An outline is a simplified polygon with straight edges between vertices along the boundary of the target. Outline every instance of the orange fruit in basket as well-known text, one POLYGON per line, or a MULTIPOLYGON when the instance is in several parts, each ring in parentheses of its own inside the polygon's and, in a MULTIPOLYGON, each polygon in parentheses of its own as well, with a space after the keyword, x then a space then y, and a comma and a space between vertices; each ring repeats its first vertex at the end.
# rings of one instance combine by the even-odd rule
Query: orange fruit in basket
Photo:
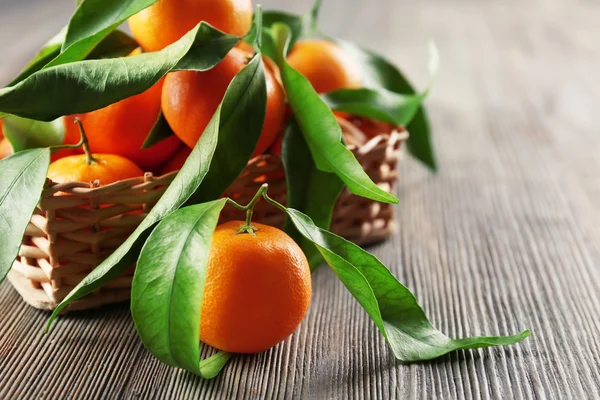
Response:
POLYGON ((302 74, 310 81, 317 93, 325 93, 344 88, 359 88, 362 84, 361 72, 359 68, 353 61, 349 54, 335 43, 323 40, 303 40, 297 42, 288 56, 287 61, 292 67, 302 74))
POLYGON ((158 51, 178 40, 201 21, 205 21, 220 30, 232 35, 241 36, 247 33, 251 26, 253 14, 252 0, 159 0, 158 2, 129 18, 129 25, 134 37, 145 51, 158 51))
POLYGON ((13 154, 13 149, 10 143, 7 138, 4 138, 0 139, 0 160, 9 156, 13 154))
POLYGON ((121 156, 110 154, 92 154, 88 143, 87 136, 84 131, 82 122, 77 120, 77 127, 83 142, 82 147, 84 154, 74 155, 62 158, 51 163, 49 167, 47 177, 57 183, 84 182, 90 182, 99 181, 100 185, 107 185, 121 180, 143 176, 144 172, 137 165, 130 160, 121 156))
POLYGON ((309 265, 304 254, 297 244, 281 230, 257 223, 251 224, 258 229, 254 234, 237 232, 244 222, 232 221, 218 226, 214 234, 208 258, 206 281, 201 314, 200 338, 203 342, 221 350, 238 353, 255 353, 264 351, 283 341, 296 330, 309 308, 311 297, 311 277, 309 265))
POLYGON ((180 170, 191 153, 192 150, 186 146, 182 146, 169 161, 162 167, 161 171, 161 175, 163 175, 176 171, 180 170))
MULTIPOLYGON (((246 66, 250 54, 238 48, 233 48, 227 55, 222 62, 212 69, 204 72, 188 71, 181 71, 170 73, 166 76, 162 94, 162 107, 165 118, 175 133, 188 147, 193 148, 216 111, 225 93, 228 86, 236 74, 246 66)), ((262 132, 253 156, 259 155, 269 148, 283 128, 285 115, 285 93, 269 68, 265 68, 267 88, 267 110, 262 132)))
POLYGON ((173 155, 181 142, 175 137, 170 137, 147 149, 140 149, 157 119, 160 111, 160 99, 163 80, 141 94, 130 97, 101 109, 83 114, 64 117, 67 135, 75 135, 79 137, 78 127, 73 122, 77 116, 85 125, 90 147, 93 153, 116 154, 129 159, 147 171, 153 171, 173 155))
POLYGON ((86 162, 87 155, 83 154, 79 154, 62 158, 50 164, 47 177, 57 183, 80 182, 91 182, 98 180, 101 185, 107 185, 121 180, 143 176, 144 173, 141 168, 131 161, 121 156, 109 154, 93 154, 94 161, 90 163, 86 162))

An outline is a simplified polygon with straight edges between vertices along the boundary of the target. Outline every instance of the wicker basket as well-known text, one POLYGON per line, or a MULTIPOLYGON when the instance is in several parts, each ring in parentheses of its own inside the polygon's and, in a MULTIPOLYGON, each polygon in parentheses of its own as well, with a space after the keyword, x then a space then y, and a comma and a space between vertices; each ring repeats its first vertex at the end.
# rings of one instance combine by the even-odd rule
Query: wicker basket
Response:
MULTIPOLYGON (((39 309, 53 310, 75 286, 123 242, 135 229, 175 177, 176 172, 158 178, 147 172, 144 177, 130 179, 99 187, 98 182, 58 184, 48 181, 34 215, 26 231, 22 247, 8 278, 27 303, 39 309)), ((378 203, 352 195, 345 190, 336 205, 331 230, 359 244, 363 245, 383 240, 395 231, 394 210, 391 205, 378 203)), ((397 176, 397 164, 401 155, 401 145, 408 135, 406 131, 390 130, 368 141, 360 147, 348 145, 373 181, 386 191, 392 192, 397 176)), ((269 195, 279 202, 286 204, 286 183, 280 158, 273 155, 265 155, 251 161, 243 173, 225 194, 242 204, 248 203, 263 182, 269 182, 269 195)), ((70 305, 69 310, 96 308, 106 304, 124 301, 129 298, 134 268, 133 266, 119 278, 106 285, 98 291, 70 305)), ((285 215, 265 202, 259 202, 254 209, 254 220, 274 226, 282 227, 285 215)), ((225 209, 221 217, 222 222, 235 219, 244 220, 244 215, 232 207, 225 209)), ((355 129, 350 126, 343 126, 345 131, 355 129)))

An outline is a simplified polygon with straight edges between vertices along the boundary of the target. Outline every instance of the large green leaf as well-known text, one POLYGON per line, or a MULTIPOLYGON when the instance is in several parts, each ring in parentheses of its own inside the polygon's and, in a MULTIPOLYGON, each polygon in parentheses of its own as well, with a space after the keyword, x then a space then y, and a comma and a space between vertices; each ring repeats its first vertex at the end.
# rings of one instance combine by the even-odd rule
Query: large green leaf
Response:
MULTIPOLYGON (((282 159, 286 174, 287 188, 287 206, 300 211, 309 216, 318 227, 329 229, 335 204, 343 187, 343 183, 335 174, 321 171, 316 168, 309 149, 297 123, 293 118, 288 124, 284 137, 282 147, 282 159)), ((306 256, 313 271, 324 261, 316 247, 299 233, 287 217, 284 230, 300 245, 306 256)))
MULTIPOLYGON (((85 59, 90 59, 111 58, 125 56, 139 46, 134 39, 124 32, 115 30, 103 39, 87 56, 83 56, 79 59, 72 61, 79 61, 85 59)), ((23 71, 6 86, 13 86, 47 66, 50 62, 60 54, 62 43, 63 45, 67 27, 65 27, 42 48, 35 57, 31 60, 23 71)))
POLYGON ((62 119, 58 119, 50 122, 37 121, 10 115, 3 118, 3 132, 5 136, 11 144, 15 152, 17 152, 28 149, 48 147, 62 144, 65 133, 64 125, 62 119))
POLYGON ((406 126, 411 122, 419 110, 426 94, 414 95, 404 95, 389 91, 383 88, 371 89, 364 88, 360 89, 342 89, 325 94, 320 97, 330 106, 332 110, 347 112, 353 115, 365 117, 385 122, 396 125, 406 126))
POLYGON ((144 92, 156 83, 167 73, 173 70, 193 70, 202 71, 210 69, 223 59, 230 49, 238 43, 240 38, 224 34, 207 24, 202 22, 176 42, 161 51, 123 58, 80 61, 40 70, 14 86, 0 89, 0 113, 11 114, 38 120, 49 121, 64 115, 89 112, 106 106, 128 97, 144 92))
POLYGON ((286 211, 288 216, 300 233, 306 238, 315 244, 328 264, 373 320, 390 345, 397 359, 407 362, 433 359, 457 350, 514 344, 523 340, 531 334, 528 330, 512 336, 492 336, 451 339, 433 327, 412 293, 394 277, 388 269, 375 257, 351 242, 316 226, 309 217, 296 210, 282 208, 286 211))
POLYGON ((20 152, 0 161, 0 283, 4 280, 18 254, 26 228, 37 205, 45 182, 50 159, 50 150, 46 148, 28 150, 20 152))
POLYGON ((352 193, 377 201, 389 203, 397 203, 398 201, 396 197, 378 187, 368 176, 349 149, 342 144, 342 132, 335 117, 330 109, 317 94, 308 80, 286 62, 285 56, 290 37, 290 29, 284 24, 275 24, 271 30, 278 53, 277 62, 281 70, 282 78, 288 97, 288 102, 303 133, 316 165, 322 171, 336 173, 352 193))
POLYGON ((208 257, 214 231, 218 222, 220 213, 226 203, 226 198, 211 202, 187 207, 177 211, 162 220, 149 237, 141 252, 136 268, 132 286, 131 311, 138 332, 145 347, 157 358, 168 365, 179 367, 205 378, 214 378, 232 355, 225 353, 220 353, 212 358, 200 362, 200 323, 208 257))
MULTIPOLYGON (((358 65, 362 66, 363 74, 363 83, 366 87, 375 88, 383 88, 396 93, 403 94, 412 95, 416 94, 415 89, 405 76, 400 72, 398 68, 381 56, 367 50, 363 49, 355 44, 345 41, 337 41, 338 44, 348 52, 358 65)), ((410 134, 407 144, 409 150, 412 155, 427 166, 433 170, 437 170, 437 163, 431 137, 429 119, 424 107, 420 106, 407 128, 410 134)), ((437 62, 434 58, 432 62, 437 62)))
POLYGON ((80 3, 69 23, 61 53, 48 64, 45 68, 73 62, 85 59, 101 41, 131 16, 156 2, 158 0, 85 0, 80 3))
POLYGON ((85 59, 117 58, 126 56, 139 47, 138 43, 128 34, 119 30, 115 30, 103 39, 89 54, 85 59))
POLYGON ((96 290, 119 275, 134 263, 144 242, 156 224, 186 203, 198 203, 217 199, 222 193, 244 169, 261 132, 266 105, 266 85, 262 60, 259 53, 232 81, 221 104, 179 173, 155 206, 130 237, 101 264, 88 275, 63 301, 53 313, 48 323, 48 328, 60 312, 70 303, 96 290), (255 144, 249 144, 253 138, 255 144))

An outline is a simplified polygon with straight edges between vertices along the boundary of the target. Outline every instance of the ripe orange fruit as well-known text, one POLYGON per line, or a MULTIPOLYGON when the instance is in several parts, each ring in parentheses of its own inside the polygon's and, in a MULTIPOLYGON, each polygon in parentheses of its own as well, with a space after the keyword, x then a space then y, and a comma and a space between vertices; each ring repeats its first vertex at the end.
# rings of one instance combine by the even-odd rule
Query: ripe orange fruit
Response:
POLYGON ((180 148, 171 159, 170 158, 162 168, 160 173, 163 175, 176 171, 180 170, 191 153, 191 149, 184 145, 180 147, 180 148))
MULTIPOLYGON (((224 96, 226 89, 236 74, 246 65, 249 54, 238 48, 233 48, 227 55, 222 62, 212 69, 204 72, 188 71, 181 71, 170 73, 166 76, 162 94, 162 107, 165 118, 175 133, 188 147, 193 148, 206 127, 224 96)), ((269 148, 283 128, 285 115, 285 95, 282 88, 269 69, 265 68, 267 88, 267 110, 262 132, 253 156, 259 155, 269 148)))
POLYGON ((253 14, 252 0, 159 0, 158 2, 129 18, 129 25, 134 37, 145 51, 158 51, 178 40, 201 21, 205 21, 220 30, 232 35, 241 36, 247 33, 251 26, 253 14))
POLYGON ((202 307, 200 335, 203 342, 221 350, 238 353, 255 353, 267 350, 285 339, 294 332, 304 317, 309 307, 311 298, 311 277, 309 265, 305 256, 297 244, 281 230, 257 223, 251 224, 258 229, 254 234, 238 233, 238 229, 245 223, 240 221, 232 221, 218 226, 214 234, 208 258, 206 281, 202 307))
POLYGON ((164 140, 147 149, 141 149, 144 141, 156 121, 160 111, 160 99, 163 80, 139 95, 133 96, 101 109, 80 115, 69 116, 64 118, 67 137, 79 137, 79 129, 74 123, 74 118, 79 117, 86 129, 90 147, 93 153, 116 154, 129 159, 146 170, 152 171, 163 163, 174 154, 181 142, 176 138, 171 137, 164 140))
POLYGON ((0 139, 0 160, 9 156, 13 154, 13 149, 10 143, 7 138, 4 138, 0 139))
POLYGON ((334 43, 323 40, 303 40, 296 43, 287 58, 288 63, 295 69, 302 74, 310 81, 317 93, 325 93, 336 90, 346 88, 360 88, 362 84, 361 70, 354 63, 351 57, 344 50, 334 43))
POLYGON ((121 180, 142 176, 144 173, 135 163, 121 156, 106 154, 93 154, 94 161, 88 164, 87 160, 87 155, 81 154, 62 158, 50 164, 47 177, 57 183, 80 182, 92 182, 98 179, 101 185, 106 185, 121 180))

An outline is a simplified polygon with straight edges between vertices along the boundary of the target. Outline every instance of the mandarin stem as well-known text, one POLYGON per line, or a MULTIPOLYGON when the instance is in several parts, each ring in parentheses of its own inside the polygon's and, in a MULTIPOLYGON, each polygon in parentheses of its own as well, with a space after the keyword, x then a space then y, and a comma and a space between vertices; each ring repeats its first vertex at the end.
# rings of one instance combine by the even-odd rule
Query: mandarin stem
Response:
POLYGON ((81 144, 86 156, 86 164, 90 165, 98 163, 97 162, 94 158, 90 149, 87 137, 85 133, 83 125, 80 119, 76 117, 74 122, 78 125, 80 131, 81 141, 80 139, 81 144))

